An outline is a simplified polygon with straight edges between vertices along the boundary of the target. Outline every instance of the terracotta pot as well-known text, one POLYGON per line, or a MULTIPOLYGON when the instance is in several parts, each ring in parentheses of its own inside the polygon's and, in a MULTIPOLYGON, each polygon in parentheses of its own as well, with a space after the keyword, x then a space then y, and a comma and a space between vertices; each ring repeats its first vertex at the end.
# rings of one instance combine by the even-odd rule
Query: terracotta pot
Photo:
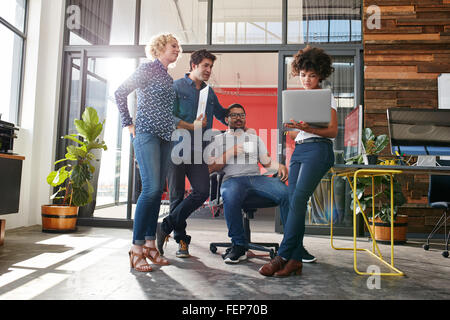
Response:
POLYGON ((78 210, 78 207, 71 206, 53 205, 44 205, 41 207, 42 221, 42 231, 52 233, 67 233, 74 232, 77 230, 76 226, 78 210))
MULTIPOLYGON (((398 215, 394 223, 394 244, 401 244, 406 243, 406 236, 408 223, 408 216, 404 215, 398 215)), ((386 243, 390 244, 391 240, 391 234, 390 223, 384 222, 379 218, 375 218, 375 240, 381 243, 386 243)), ((372 221, 373 220, 369 219, 369 224, 372 229, 372 221)))

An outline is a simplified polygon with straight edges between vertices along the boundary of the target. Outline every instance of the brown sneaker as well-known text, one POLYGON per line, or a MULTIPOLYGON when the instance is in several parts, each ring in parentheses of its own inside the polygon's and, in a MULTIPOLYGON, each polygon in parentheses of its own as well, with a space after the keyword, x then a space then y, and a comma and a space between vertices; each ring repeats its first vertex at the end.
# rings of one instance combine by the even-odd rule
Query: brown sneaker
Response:
POLYGON ((286 261, 279 256, 276 256, 276 257, 266 264, 259 269, 259 273, 265 276, 270 276, 274 275, 274 273, 282 269, 285 265, 287 261, 286 261))

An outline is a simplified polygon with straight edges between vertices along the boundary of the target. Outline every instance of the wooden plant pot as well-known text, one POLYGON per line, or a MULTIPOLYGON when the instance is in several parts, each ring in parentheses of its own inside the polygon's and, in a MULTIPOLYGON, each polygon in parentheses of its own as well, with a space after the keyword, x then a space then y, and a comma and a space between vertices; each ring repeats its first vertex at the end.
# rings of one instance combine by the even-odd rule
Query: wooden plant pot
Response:
MULTIPOLYGON (((404 215, 398 215, 394 223, 394 244, 402 244, 406 243, 406 236, 408 223, 408 216, 404 215)), ((375 230, 374 235, 376 241, 381 243, 390 244, 391 242, 391 234, 390 223, 384 222, 379 218, 375 218, 375 230)), ((372 229, 372 221, 373 220, 369 219, 369 224, 372 229)))
POLYGON ((71 206, 53 205, 44 205, 41 207, 42 221, 42 231, 49 233, 69 233, 77 231, 76 223, 77 221, 78 207, 71 206))

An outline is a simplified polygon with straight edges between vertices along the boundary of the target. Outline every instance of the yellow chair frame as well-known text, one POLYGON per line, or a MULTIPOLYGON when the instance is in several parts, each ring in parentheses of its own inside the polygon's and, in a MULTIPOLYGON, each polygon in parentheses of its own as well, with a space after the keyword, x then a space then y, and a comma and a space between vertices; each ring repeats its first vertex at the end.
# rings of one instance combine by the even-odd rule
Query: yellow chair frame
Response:
MULTIPOLYGON (((403 173, 399 170, 369 169, 355 169, 339 173, 333 172, 331 180, 331 216, 330 220, 331 232, 331 247, 336 250, 353 250, 354 256, 354 269, 357 274, 362 275, 397 276, 405 276, 405 274, 394 266, 394 227, 393 208, 394 204, 393 181, 393 175, 403 173), (390 193, 391 215, 391 260, 390 264, 384 260, 374 236, 374 228, 376 224, 372 223, 372 227, 370 227, 366 216, 357 197, 357 181, 358 177, 372 177, 372 194, 375 194, 374 179, 377 176, 384 176, 389 174, 390 178, 390 193), (345 177, 349 183, 353 193, 354 198, 353 213, 353 248, 344 248, 334 246, 333 231, 333 209, 334 187, 334 181, 335 177, 345 177), (357 267, 357 251, 363 251, 367 252, 390 268, 395 272, 387 273, 371 273, 359 271, 357 267), (357 247, 356 228, 356 207, 357 203, 361 211, 362 216, 372 239, 373 246, 372 251, 357 247), (378 253, 378 256, 375 251, 375 249, 378 253)), ((375 199, 372 197, 372 221, 374 221, 375 215, 375 199)))

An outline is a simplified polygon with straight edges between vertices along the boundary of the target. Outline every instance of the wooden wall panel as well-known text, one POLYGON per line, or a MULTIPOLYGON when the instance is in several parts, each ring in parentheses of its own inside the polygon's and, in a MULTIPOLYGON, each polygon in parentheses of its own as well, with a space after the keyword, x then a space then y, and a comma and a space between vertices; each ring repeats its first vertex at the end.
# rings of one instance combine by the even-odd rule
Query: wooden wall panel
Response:
MULTIPOLYGON (((377 133, 388 133, 387 124, 386 110, 393 107, 410 108, 421 108, 438 109, 437 77, 442 73, 450 73, 450 0, 364 0, 364 6, 363 37, 365 69, 364 74, 364 96, 365 126, 370 127, 377 133), (368 18, 367 8, 372 5, 376 5, 380 8, 381 16, 381 29, 368 29, 366 22, 368 18)), ((420 175, 412 176, 408 175, 401 178, 403 183, 404 191, 410 206, 421 206, 421 209, 403 209, 411 213, 412 223, 410 232, 427 232, 431 227, 425 224, 427 213, 426 207, 427 203, 428 177, 420 175)), ((386 148, 385 155, 391 154, 386 148)))

